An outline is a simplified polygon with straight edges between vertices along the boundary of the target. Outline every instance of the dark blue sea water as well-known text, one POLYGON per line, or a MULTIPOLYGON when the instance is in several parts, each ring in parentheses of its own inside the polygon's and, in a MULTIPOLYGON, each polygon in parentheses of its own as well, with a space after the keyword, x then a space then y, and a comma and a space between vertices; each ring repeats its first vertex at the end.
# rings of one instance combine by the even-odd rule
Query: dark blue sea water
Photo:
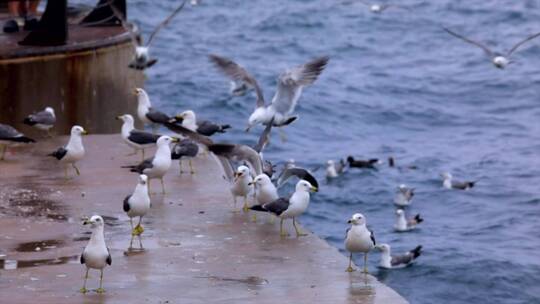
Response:
MULTIPOLYGON (((490 0, 477 1, 441 0, 426 1, 410 0, 398 1, 412 10, 391 9, 380 15, 372 14, 360 3, 345 4, 340 1, 288 0, 204 0, 201 6, 189 6, 157 38, 151 51, 161 61, 148 71, 146 87, 154 104, 170 114, 193 108, 201 117, 233 125, 233 129, 218 140, 253 144, 262 128, 248 134, 243 131, 255 103, 254 94, 230 99, 227 80, 208 62, 207 54, 214 53, 232 57, 255 75, 263 87, 268 101, 272 98, 278 74, 284 69, 320 55, 332 56, 329 65, 315 85, 305 90, 297 109, 300 119, 286 130, 289 142, 282 144, 276 133, 265 155, 276 163, 293 157, 299 165, 313 167, 350 154, 365 158, 394 156, 399 164, 416 164, 420 169, 401 171, 382 166, 376 171, 351 171, 341 178, 321 185, 320 193, 314 195, 308 213, 301 218, 302 223, 341 250, 347 219, 355 212, 364 213, 379 242, 391 243, 394 252, 402 252, 423 244, 425 252, 414 266, 394 271, 377 271, 378 253, 370 255, 370 271, 413 303, 540 303, 540 55, 540 39, 526 46, 514 55, 515 62, 505 70, 496 70, 480 50, 451 37, 440 29, 440 24, 481 40, 503 52, 530 33, 540 31, 540 1, 490 0), (417 195, 409 212, 420 212, 426 220, 416 232, 397 234, 392 231, 394 216, 392 198, 396 187, 402 182, 417 188, 417 195), (483 178, 474 190, 466 192, 443 190, 439 176, 442 171, 450 171, 459 179, 483 178)), ((180 1, 142 1, 130 1, 130 17, 146 33, 180 1)), ((316 172, 322 180, 324 169, 316 172)))

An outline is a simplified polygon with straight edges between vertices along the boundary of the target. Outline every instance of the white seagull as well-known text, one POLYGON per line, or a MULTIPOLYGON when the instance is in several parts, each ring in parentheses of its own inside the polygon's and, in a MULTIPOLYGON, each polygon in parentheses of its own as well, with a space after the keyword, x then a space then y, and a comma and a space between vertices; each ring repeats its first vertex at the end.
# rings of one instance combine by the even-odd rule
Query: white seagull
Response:
POLYGON ((504 69, 508 65, 513 62, 510 57, 517 49, 527 42, 532 40, 540 36, 540 32, 531 35, 515 44, 506 54, 495 52, 483 44, 461 35, 445 27, 442 28, 451 35, 468 43, 478 47, 482 49, 486 55, 490 58, 495 67, 500 69, 504 69))
POLYGON ((64 164, 64 168, 65 178, 68 179, 68 165, 70 164, 75 170, 77 175, 80 175, 80 171, 76 165, 78 161, 82 160, 85 154, 85 150, 82 141, 82 135, 89 134, 80 126, 76 125, 72 127, 71 132, 70 138, 67 145, 58 149, 49 155, 50 156, 54 157, 64 164))
POLYGON ((355 213, 352 217, 348 222, 351 226, 346 232, 345 246, 346 250, 350 252, 349 261, 349 265, 346 271, 349 272, 353 272, 354 270, 352 266, 352 257, 353 253, 358 252, 364 253, 364 273, 368 273, 367 262, 367 258, 368 252, 372 250, 376 245, 375 238, 373 232, 368 229, 366 225, 366 220, 364 216, 359 213, 355 213))
POLYGON ((28 137, 21 133, 11 126, 4 124, 0 124, 0 148, 1 152, 0 156, 0 160, 4 160, 5 154, 9 146, 14 146, 21 143, 32 143, 36 141, 28 137))
POLYGON ((140 130, 135 129, 133 116, 129 114, 125 114, 116 117, 116 119, 122 120, 123 122, 121 129, 121 135, 123 140, 131 147, 135 149, 135 153, 140 150, 142 151, 142 158, 144 161, 145 153, 145 149, 155 146, 158 139, 161 136, 140 130))
POLYGON ((410 205, 414 196, 414 188, 410 188, 405 185, 406 184, 401 184, 397 189, 397 191, 394 198, 394 204, 400 207, 406 207, 410 205))
POLYGON ((409 231, 415 229, 417 225, 423 222, 423 218, 421 218, 420 214, 417 214, 412 218, 407 219, 405 213, 406 212, 402 209, 397 209, 396 212, 396 219, 394 227, 395 230, 399 232, 404 232, 409 231))
POLYGON ((473 181, 454 181, 453 178, 452 174, 448 172, 445 172, 440 175, 443 179, 443 187, 447 189, 448 189, 468 190, 474 187, 475 185, 479 180, 473 181))
POLYGON ((231 127, 230 125, 226 124, 220 125, 207 120, 197 120, 195 112, 191 110, 187 110, 178 115, 175 116, 170 122, 176 123, 180 122, 182 126, 190 130, 198 133, 205 136, 211 136, 217 133, 225 133, 225 130, 231 127))
POLYGON ((179 140, 168 136, 161 136, 157 142, 157 149, 154 156, 145 160, 139 164, 135 166, 126 166, 123 168, 131 168, 130 172, 135 172, 146 175, 148 178, 148 189, 150 186, 150 179, 160 179, 162 187, 162 193, 165 193, 165 190, 163 178, 169 169, 172 161, 171 157, 171 153, 170 144, 179 140))
POLYGON ((103 280, 103 270, 107 264, 111 266, 112 260, 109 250, 106 245, 104 237, 104 221, 102 217, 98 215, 93 215, 91 218, 84 221, 84 225, 89 224, 92 230, 92 233, 89 241, 87 245, 84 249, 80 259, 80 262, 86 266, 86 272, 83 287, 79 290, 83 293, 87 292, 86 286, 88 275, 90 269, 100 269, 100 282, 99 287, 95 292, 102 293, 105 291, 102 284, 103 280))
POLYGON ((134 93, 137 97, 138 104, 137 111, 138 118, 146 125, 148 124, 151 125, 153 131, 155 134, 160 124, 164 124, 168 123, 171 119, 168 115, 164 113, 153 108, 150 101, 149 97, 147 93, 144 89, 140 88, 136 88, 134 93))
POLYGON ((249 167, 243 165, 239 166, 234 174, 234 178, 230 189, 234 200, 234 208, 236 208, 237 197, 242 197, 244 201, 243 209, 246 213, 249 207, 248 204, 248 196, 251 190, 252 179, 249 167))
POLYGON ((399 268, 405 267, 411 264, 421 255, 422 251, 422 246, 420 245, 413 250, 409 251, 402 255, 391 256, 391 249, 390 245, 386 244, 380 244, 375 247, 381 251, 381 257, 379 265, 380 268, 390 269, 399 268))
POLYGON ((344 173, 346 170, 346 164, 344 160, 340 160, 337 164, 332 160, 328 160, 326 166, 326 177, 329 179, 336 178, 340 175, 344 173))
POLYGON ((305 180, 300 180, 297 184, 294 192, 290 198, 280 198, 274 201, 261 206, 257 205, 250 208, 251 210, 269 212, 274 214, 280 218, 280 236, 287 236, 287 233, 283 229, 283 223, 284 219, 291 218, 293 219, 293 225, 295 229, 297 237, 303 236, 307 234, 302 234, 296 225, 296 218, 305 212, 309 205, 310 197, 310 192, 317 192, 318 189, 305 180))
POLYGON ((261 88, 254 77, 249 74, 245 69, 233 61, 227 58, 215 55, 210 55, 210 60, 226 75, 234 80, 243 81, 254 87, 257 95, 256 108, 249 118, 247 131, 254 126, 258 124, 268 124, 273 120, 274 127, 282 127, 288 125, 297 119, 299 116, 292 116, 304 87, 313 84, 324 69, 328 63, 329 57, 325 56, 314 59, 304 64, 285 71, 278 78, 277 90, 270 105, 266 105, 263 93, 261 88))
POLYGON ((46 131, 48 136, 50 136, 50 130, 54 125, 56 121, 55 110, 51 107, 46 107, 44 110, 27 116, 24 120, 23 123, 27 125, 32 126, 38 129, 46 131))
POLYGON ((131 235, 132 235, 130 243, 129 249, 132 249, 132 245, 134 236, 138 236, 139 240, 140 249, 143 249, 142 243, 140 235, 145 231, 141 224, 143 216, 149 211, 150 207, 150 198, 148 192, 148 177, 142 173, 139 177, 138 182, 132 194, 126 196, 123 202, 123 209, 127 214, 130 219, 130 222, 132 230, 131 235), (133 228, 133 217, 140 217, 137 225, 133 228))

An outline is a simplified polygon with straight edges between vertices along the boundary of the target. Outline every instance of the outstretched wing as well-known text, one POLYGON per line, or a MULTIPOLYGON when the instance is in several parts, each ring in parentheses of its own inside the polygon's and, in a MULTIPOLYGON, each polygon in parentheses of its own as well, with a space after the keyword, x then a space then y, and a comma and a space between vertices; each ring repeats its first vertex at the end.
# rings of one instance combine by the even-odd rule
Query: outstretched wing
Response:
POLYGON ((313 84, 327 65, 329 58, 328 56, 324 56, 315 59, 307 63, 284 72, 278 78, 277 90, 272 100, 272 104, 278 113, 286 115, 291 114, 294 110, 302 91, 302 87, 313 84))
POLYGON ((494 56, 494 53, 486 46, 478 42, 461 35, 456 33, 445 27, 443 27, 444 30, 451 35, 468 43, 476 46, 482 49, 489 58, 490 56, 490 58, 494 56))
POLYGON ((137 34, 135 30, 134 31, 135 26, 134 25, 127 22, 125 18, 125 15, 114 5, 114 1, 110 1, 109 5, 112 11, 116 18, 120 20, 122 26, 125 30, 129 32, 131 40, 131 42, 134 48, 138 47, 139 45, 137 38, 137 34))
POLYGON ((313 186, 317 188, 319 188, 318 182, 317 181, 313 175, 307 170, 303 168, 297 167, 292 167, 284 170, 279 177, 277 182, 278 188, 282 186, 288 179, 294 176, 307 181, 313 186))
POLYGON ((235 81, 242 81, 250 85, 255 89, 257 96, 256 107, 264 107, 265 103, 263 92, 261 88, 255 78, 250 74, 241 66, 232 60, 228 58, 212 54, 208 57, 214 64, 218 68, 228 77, 235 81))
POLYGON ((258 142, 254 148, 254 150, 258 152, 259 153, 261 153, 265 146, 266 146, 270 139, 270 135, 272 126, 274 121, 274 116, 271 121, 268 123, 263 131, 260 136, 258 142))
POLYGON ((146 44, 149 47, 153 39, 161 29, 167 25, 183 8, 188 0, 184 0, 179 7, 174 10, 167 18, 158 25, 150 35, 148 40, 146 44))
POLYGON ((262 169, 263 165, 262 160, 257 152, 250 147, 245 145, 235 144, 215 144, 208 146, 209 151, 210 151, 219 156, 225 157, 231 161, 242 162, 246 162, 247 164, 255 175, 259 175, 263 173, 262 169))
POLYGON ((184 127, 179 124, 168 122, 162 124, 170 130, 178 134, 188 137, 193 140, 206 146, 209 146, 213 144, 213 141, 209 138, 196 132, 190 130, 184 127))
POLYGON ((535 38, 539 36, 540 36, 540 32, 537 33, 532 35, 531 35, 523 40, 514 45, 510 50, 507 55, 507 57, 508 57, 521 46, 527 42, 534 39, 535 38))

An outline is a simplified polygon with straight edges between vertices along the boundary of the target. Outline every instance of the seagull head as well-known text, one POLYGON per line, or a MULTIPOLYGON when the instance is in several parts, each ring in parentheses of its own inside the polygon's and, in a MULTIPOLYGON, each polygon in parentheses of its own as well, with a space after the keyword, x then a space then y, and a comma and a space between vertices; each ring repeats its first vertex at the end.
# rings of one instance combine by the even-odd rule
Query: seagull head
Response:
POLYGON ((253 185, 257 187, 261 187, 272 184, 272 183, 269 177, 265 174, 261 174, 257 176, 254 179, 249 185, 253 185))
POLYGON ((164 135, 164 136, 159 137, 157 141, 157 145, 160 146, 169 145, 174 142, 178 142, 179 140, 179 139, 164 135))
POLYGON ((403 209, 400 209, 398 208, 395 213, 397 213, 395 214, 399 217, 401 217, 404 213, 403 209))
POLYGON ((148 181, 148 177, 145 175, 143 174, 139 176, 139 181, 138 181, 140 185, 146 185, 148 181))
POLYGON ((375 13, 377 13, 381 12, 382 8, 380 4, 373 4, 370 6, 370 10, 375 13))
POLYGON ((149 50, 147 46, 137 46, 135 49, 135 56, 137 60, 143 60, 145 61, 149 59, 149 50))
POLYGON ((506 57, 502 55, 498 55, 493 58, 493 63, 496 67, 500 69, 504 69, 507 65, 511 63, 511 61, 506 57))
POLYGON ((246 133, 247 132, 253 127, 258 124, 261 124, 265 122, 264 118, 266 113, 266 108, 262 107, 258 107, 250 116, 248 120, 248 125, 246 129, 246 133))
POLYGON ((137 98, 139 105, 143 104, 149 107, 150 106, 150 102, 149 97, 147 93, 144 89, 140 88, 135 88, 134 91, 134 95, 135 95, 139 98, 137 98))
POLYGON ((249 176, 250 169, 246 166, 243 165, 238 167, 236 172, 234 173, 235 181, 239 179, 240 178, 249 176))
POLYGON ((297 183, 296 187, 296 191, 315 192, 319 191, 318 190, 317 188, 311 185, 312 184, 305 180, 301 180, 297 183))
POLYGON ((374 247, 382 252, 390 252, 390 245, 386 244, 379 244, 374 247))
POLYGON ((346 160, 347 160, 348 163, 354 162, 354 160, 353 156, 348 156, 346 160))
POLYGON ((125 115, 120 115, 115 118, 118 120, 122 120, 123 122, 134 123, 134 120, 132 115, 128 114, 123 114, 125 115))
POLYGON ((365 217, 360 213, 355 213, 348 222, 349 224, 356 225, 365 225, 366 223, 365 217))
POLYGON ((189 124, 194 123, 196 123, 196 116, 194 111, 190 110, 187 110, 175 116, 176 123, 177 122, 184 122, 184 121, 189 124))
POLYGON ((89 133, 80 126, 76 125, 72 127, 71 131, 71 135, 74 136, 79 136, 88 134, 89 133))
POLYGON ((442 176, 443 180, 451 180, 453 177, 451 173, 447 172, 443 172, 442 174, 441 172, 441 178, 442 176))
POLYGON ((102 217, 98 215, 93 215, 93 216, 88 219, 88 218, 85 219, 83 223, 83 225, 90 225, 92 229, 99 227, 103 227, 104 223, 104 221, 102 217))
POLYGON ((45 110, 45 112, 47 112, 53 115, 54 116, 55 116, 55 112, 53 108, 51 107, 46 107, 45 110))
POLYGON ((331 167, 334 166, 334 161, 332 160, 328 160, 327 163, 327 167, 331 167))

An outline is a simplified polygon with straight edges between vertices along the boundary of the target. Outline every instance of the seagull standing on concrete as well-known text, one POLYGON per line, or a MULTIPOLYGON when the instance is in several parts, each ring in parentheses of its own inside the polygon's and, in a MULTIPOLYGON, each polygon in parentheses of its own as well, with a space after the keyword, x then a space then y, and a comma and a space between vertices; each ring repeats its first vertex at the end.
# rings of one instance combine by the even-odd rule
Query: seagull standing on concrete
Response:
POLYGON ((146 175, 148 178, 148 188, 150 188, 150 179, 160 179, 162 187, 162 193, 165 193, 165 190, 163 178, 169 169, 171 165, 171 153, 170 144, 179 140, 168 136, 161 136, 157 142, 157 149, 154 156, 145 160, 139 164, 135 166, 127 166, 123 168, 131 168, 130 172, 135 172, 146 175))
POLYGON ((399 232, 404 232, 409 231, 415 229, 417 225, 423 222, 423 218, 421 218, 420 214, 416 214, 413 218, 407 219, 405 215, 405 211, 402 209, 397 209, 396 212, 396 221, 394 227, 395 230, 399 232))
POLYGON ((354 270, 352 267, 352 257, 353 253, 358 252, 364 252, 364 273, 368 273, 367 262, 367 258, 368 252, 372 250, 376 245, 375 238, 373 232, 368 229, 366 225, 366 220, 364 216, 359 213, 355 213, 352 217, 348 222, 351 226, 346 233, 345 246, 346 250, 350 252, 349 261, 349 265, 346 271, 349 272, 353 272, 354 270))
POLYGON ((289 199, 285 198, 280 198, 272 202, 259 206, 257 205, 250 208, 251 210, 269 212, 273 213, 281 219, 280 224, 280 236, 287 236, 287 233, 283 229, 283 221, 288 218, 292 218, 297 237, 304 236, 307 234, 302 234, 296 225, 296 218, 305 212, 305 211, 309 205, 310 197, 310 192, 317 192, 318 189, 305 180, 301 180, 297 183, 295 191, 289 199))
POLYGON ((400 207, 406 207, 410 205, 414 196, 414 188, 410 188, 405 185, 406 184, 401 184, 397 189, 397 191, 394 198, 394 204, 400 207))
POLYGON ((85 150, 82 141, 82 135, 89 134, 80 126, 77 125, 72 127, 71 131, 71 135, 67 145, 58 149, 49 155, 50 156, 54 157, 64 164, 64 168, 65 178, 68 179, 68 165, 70 164, 75 170, 77 175, 80 175, 80 171, 76 165, 78 161, 82 160, 85 154, 85 150))
POLYGON ((142 158, 144 161, 145 149, 147 148, 154 147, 160 135, 158 135, 143 131, 135 129, 133 116, 129 114, 125 114, 117 117, 116 118, 123 121, 121 129, 121 135, 123 140, 131 147, 135 149, 135 155, 139 149, 142 151, 142 158))
POLYGON ((149 97, 147 93, 144 89, 140 88, 136 88, 135 92, 138 101, 137 114, 140 120, 146 125, 148 124, 151 125, 153 132, 156 133, 158 128, 160 124, 168 123, 172 119, 168 115, 164 113, 153 108, 150 101, 149 97))
POLYGON ((482 49, 486 55, 486 56, 490 58, 496 68, 503 69, 513 62, 510 57, 518 48, 527 42, 532 40, 540 36, 540 32, 531 35, 520 41, 513 46, 506 54, 495 52, 483 44, 466 37, 454 32, 446 27, 443 27, 444 30, 451 35, 468 43, 482 49))
POLYGON ((189 165, 191 174, 195 174, 192 163, 192 158, 197 156, 199 150, 199 146, 195 142, 190 139, 185 139, 181 140, 176 144, 172 147, 171 159, 174 160, 178 159, 179 161, 180 174, 184 174, 182 163, 182 158, 188 158, 189 165))
POLYGON ((211 136, 217 133, 225 133, 225 130, 231 127, 230 125, 226 124, 221 125, 206 120, 198 121, 195 114, 192 110, 187 110, 178 115, 175 116, 170 122, 176 123, 180 122, 182 126, 192 131, 196 132, 205 136, 211 136))
POLYGON ((453 178, 452 174, 448 172, 445 172, 440 175, 443 179, 443 187, 447 189, 470 190, 469 189, 473 188, 478 181, 479 180, 473 181, 454 181, 453 178))
POLYGON ((249 207, 248 204, 248 196, 251 190, 252 180, 249 167, 241 165, 243 166, 239 166, 234 174, 233 182, 230 189, 233 196, 234 202, 234 210, 236 207, 237 197, 242 197, 244 201, 243 210, 245 212, 247 212, 249 207))
POLYGON ((92 232, 90 239, 87 245, 84 249, 80 259, 80 262, 86 266, 86 272, 83 286, 80 291, 83 293, 87 292, 86 286, 88 275, 90 269, 100 269, 100 282, 99 287, 95 292, 101 293, 105 292, 102 285, 103 279, 103 270, 107 264, 111 266, 112 260, 109 250, 106 245, 104 237, 104 222, 102 217, 98 215, 94 215, 89 219, 84 221, 84 225, 90 225, 92 232))
POLYGON ((46 107, 44 110, 27 116, 24 120, 23 123, 27 125, 32 126, 38 129, 46 131, 48 136, 50 136, 50 130, 54 125, 56 121, 56 118, 54 110, 52 107, 46 107))
POLYGON ((11 126, 4 124, 0 124, 0 148, 1 152, 0 156, 0 160, 4 160, 5 154, 9 146, 13 146, 22 143, 32 143, 36 141, 28 137, 21 133, 11 126))
POLYGON ((130 219, 130 222, 132 230, 131 235, 132 235, 130 243, 129 249, 133 249, 132 248, 133 239, 136 235, 139 239, 140 249, 143 249, 141 238, 141 234, 145 231, 144 230, 141 224, 143 216, 149 211, 150 207, 150 198, 148 192, 148 177, 144 174, 139 176, 138 184, 136 186, 132 194, 128 195, 124 200, 123 205, 123 209, 127 214, 130 219), (138 224, 133 228, 133 217, 139 217, 138 224))
POLYGON ((379 267, 382 268, 389 269, 400 268, 405 267, 411 264, 421 255, 422 251, 422 246, 420 245, 413 250, 409 251, 402 255, 391 256, 391 249, 390 245, 386 244, 381 244, 375 247, 382 252, 379 267))

